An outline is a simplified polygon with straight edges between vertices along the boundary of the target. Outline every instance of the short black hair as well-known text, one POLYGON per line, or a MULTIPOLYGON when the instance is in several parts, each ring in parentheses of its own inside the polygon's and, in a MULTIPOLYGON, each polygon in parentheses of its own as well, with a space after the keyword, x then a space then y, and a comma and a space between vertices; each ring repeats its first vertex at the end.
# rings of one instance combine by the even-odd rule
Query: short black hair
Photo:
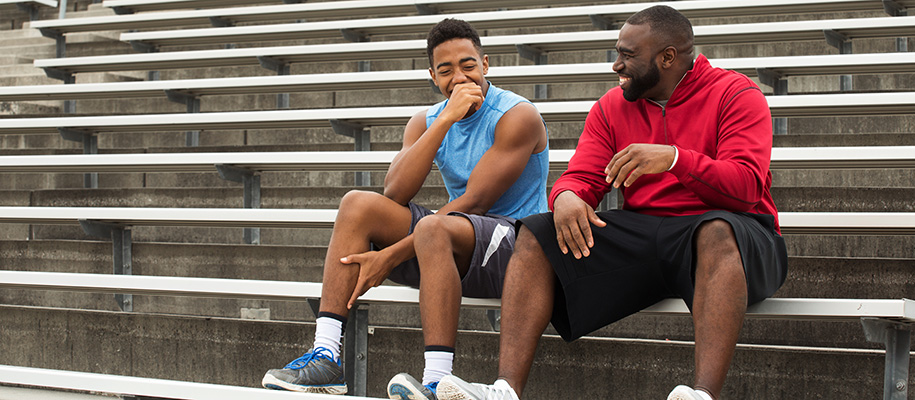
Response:
POLYGON ((469 39, 482 56, 482 47, 479 35, 475 29, 466 21, 450 18, 448 18, 441 21, 430 30, 427 37, 427 53, 430 63, 430 67, 434 63, 433 58, 433 51, 439 45, 447 41, 454 39, 469 39))
POLYGON ((635 25, 639 25, 648 24, 653 35, 658 36, 664 46, 674 46, 682 50, 685 48, 692 48, 694 41, 694 35, 692 26, 688 18, 674 8, 663 5, 660 5, 647 8, 634 14, 627 19, 626 24, 635 25))

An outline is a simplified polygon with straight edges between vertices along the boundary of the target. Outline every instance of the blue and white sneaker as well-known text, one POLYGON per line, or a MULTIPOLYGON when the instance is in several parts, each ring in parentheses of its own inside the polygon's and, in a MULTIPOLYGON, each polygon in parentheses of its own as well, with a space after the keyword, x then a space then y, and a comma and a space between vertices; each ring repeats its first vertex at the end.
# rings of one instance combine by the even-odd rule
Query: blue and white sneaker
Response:
POLYGON ((344 370, 339 360, 334 360, 331 352, 322 346, 312 350, 288 364, 282 369, 271 369, 265 375, 262 381, 263 388, 291 391, 340 395, 346 394, 348 390, 344 378, 344 370))
POLYGON ((423 385, 409 374, 405 373, 399 373, 390 380, 387 388, 387 392, 390 399, 395 400, 437 400, 436 392, 438 381, 427 385, 423 385))

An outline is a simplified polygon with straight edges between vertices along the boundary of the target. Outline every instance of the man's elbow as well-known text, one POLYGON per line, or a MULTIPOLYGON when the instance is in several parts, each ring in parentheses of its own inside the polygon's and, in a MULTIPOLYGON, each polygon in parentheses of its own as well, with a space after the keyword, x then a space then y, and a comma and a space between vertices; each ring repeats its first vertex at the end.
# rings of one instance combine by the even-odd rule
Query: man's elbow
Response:
POLYGON ((411 200, 402 190, 398 190, 394 188, 390 187, 386 185, 383 191, 383 195, 388 198, 401 205, 406 206, 409 202, 411 200))

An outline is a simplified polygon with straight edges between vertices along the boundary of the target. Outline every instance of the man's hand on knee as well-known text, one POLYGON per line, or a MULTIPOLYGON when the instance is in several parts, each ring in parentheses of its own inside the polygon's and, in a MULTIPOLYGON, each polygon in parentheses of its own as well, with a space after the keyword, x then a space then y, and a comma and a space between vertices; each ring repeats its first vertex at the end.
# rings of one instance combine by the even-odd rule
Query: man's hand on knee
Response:
POLYGON ((597 216, 591 206, 569 190, 558 195, 554 201, 554 220, 559 248, 566 255, 570 250, 577 259, 590 256, 590 249, 594 244, 590 224, 603 228, 607 224, 597 216))

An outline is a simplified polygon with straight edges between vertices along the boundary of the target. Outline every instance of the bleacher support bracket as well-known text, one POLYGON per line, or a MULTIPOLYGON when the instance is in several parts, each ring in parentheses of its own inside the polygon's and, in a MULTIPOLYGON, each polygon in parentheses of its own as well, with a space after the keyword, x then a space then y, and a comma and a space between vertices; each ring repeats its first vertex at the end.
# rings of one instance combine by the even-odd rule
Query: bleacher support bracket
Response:
MULTIPOLYGON (((260 208, 261 193, 260 176, 253 170, 222 164, 217 164, 215 166, 221 178, 227 180, 235 182, 243 183, 244 187, 243 202, 243 207, 247 209, 255 209, 260 208)), ((260 228, 244 228, 244 242, 247 244, 260 244, 260 228)))
MULTIPOLYGON (((341 120, 330 120, 331 126, 336 134, 355 138, 355 151, 371 151, 370 130, 359 124, 341 120)), ((371 186, 371 176, 369 172, 355 172, 355 186, 371 186)))
MULTIPOLYGON (((833 30, 823 30, 827 44, 838 49, 840 54, 853 54, 852 40, 848 36, 833 30)), ((853 88, 851 75, 840 75, 840 91, 851 91, 853 88)))
MULTIPOLYGON (((61 137, 65 140, 79 142, 83 143, 83 154, 98 154, 98 137, 92 132, 70 128, 60 127, 58 131, 61 137)), ((84 188, 98 188, 98 173, 86 173, 84 176, 84 188)))
MULTIPOLYGON (((108 239, 112 240, 113 256, 113 273, 117 275, 132 275, 132 238, 130 228, 121 225, 87 220, 79 220, 80 225, 86 234, 91 236, 108 239)), ((125 312, 133 312, 133 307, 132 294, 115 294, 114 297, 120 309, 125 312)))
MULTIPOLYGON (((535 65, 544 65, 548 64, 548 56, 546 53, 539 49, 530 45, 518 44, 516 48, 520 57, 533 61, 535 65)), ((548 98, 548 86, 545 84, 534 84, 534 99, 544 99, 548 98)))
POLYGON ((885 362, 884 391, 884 400, 907 400, 910 351, 911 330, 915 329, 915 324, 875 318, 862 318, 866 339, 870 342, 883 343, 886 349, 885 362))
MULTIPOLYGON (((758 68, 756 71, 760 82, 773 88, 773 94, 778 95, 788 95, 788 80, 781 74, 770 69, 762 68, 758 68)), ((781 117, 783 118, 773 118, 773 133, 777 135, 787 134, 787 118, 781 117)))
MULTIPOLYGON (((258 61, 263 68, 276 72, 278 76, 285 76, 290 74, 290 68, 289 63, 273 57, 261 56, 257 56, 258 61)), ((289 109, 289 93, 277 93, 277 109, 289 109)))
MULTIPOLYGON (((166 97, 170 101, 186 105, 187 113, 200 113, 200 101, 199 97, 186 93, 174 90, 165 90, 166 97)), ((186 131, 186 147, 195 147, 199 146, 199 131, 186 131)))

